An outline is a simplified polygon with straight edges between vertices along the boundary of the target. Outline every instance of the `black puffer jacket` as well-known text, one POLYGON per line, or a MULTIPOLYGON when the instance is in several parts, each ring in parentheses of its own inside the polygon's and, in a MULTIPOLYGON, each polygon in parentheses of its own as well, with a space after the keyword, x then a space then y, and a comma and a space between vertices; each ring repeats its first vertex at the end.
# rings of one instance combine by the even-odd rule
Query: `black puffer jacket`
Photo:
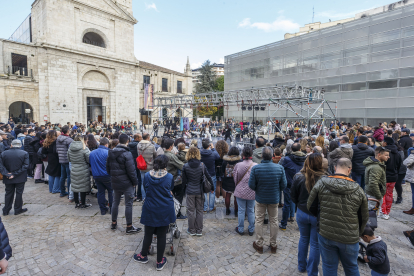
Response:
MULTIPOLYGON (((196 159, 191 159, 183 166, 182 179, 182 183, 186 188, 186 195, 199 195, 203 194, 202 187, 202 183, 203 167, 206 176, 210 183, 213 183, 211 177, 208 172, 204 164, 200 160, 196 159)), ((214 189, 214 187, 211 188, 214 189)))
MULTIPOLYGON (((307 207, 307 203, 309 196, 309 194, 306 188, 306 180, 305 175, 304 175, 300 172, 293 177, 293 182, 290 190, 291 194, 291 198, 292 200, 300 210, 308 214, 313 216, 313 214, 309 211, 307 207)), ((318 208, 318 203, 319 202, 315 201, 312 204, 311 209, 314 208, 312 209, 318 208)), ((315 178, 315 184, 317 181, 321 178, 315 178)))
POLYGON ((31 144, 32 140, 33 142, 34 137, 29 135, 27 135, 24 139, 24 151, 26 151, 30 155, 34 155, 36 153, 32 145, 31 144))
POLYGON ((127 189, 131 186, 135 186, 138 185, 138 181, 136 173, 135 166, 132 155, 129 151, 126 145, 118 144, 114 149, 109 151, 106 165, 106 169, 108 173, 111 177, 112 186, 114 190, 123 191, 127 189))
POLYGON ((128 144, 129 151, 131 152, 131 153, 136 164, 136 160, 138 156, 137 146, 139 142, 134 140, 132 141, 128 144))
POLYGON ((9 260, 9 259, 12 255, 12 249, 9 243, 9 240, 8 235, 3 223, 0 217, 0 258, 4 258, 4 254, 6 254, 6 259, 9 260))
POLYGON ((402 160, 400 154, 398 153, 398 149, 396 145, 387 145, 385 148, 391 151, 390 152, 389 156, 391 157, 385 162, 386 168, 386 179, 387 183, 394 182, 396 182, 398 177, 398 173, 402 163, 402 160))
POLYGON ((13 184, 22 183, 27 181, 27 170, 29 166, 29 157, 28 153, 24 151, 19 148, 10 148, 10 150, 3 152, 0 157, 0 173, 4 175, 3 182, 5 184, 13 184), (15 177, 11 179, 4 177, 10 173, 15 177))
POLYGON ((357 145, 353 145, 352 147, 353 151, 352 164, 352 172, 356 173, 360 175, 363 175, 365 171, 365 165, 364 167, 363 162, 367 157, 371 156, 375 157, 375 153, 373 149, 367 145, 363 143, 358 143, 357 145))

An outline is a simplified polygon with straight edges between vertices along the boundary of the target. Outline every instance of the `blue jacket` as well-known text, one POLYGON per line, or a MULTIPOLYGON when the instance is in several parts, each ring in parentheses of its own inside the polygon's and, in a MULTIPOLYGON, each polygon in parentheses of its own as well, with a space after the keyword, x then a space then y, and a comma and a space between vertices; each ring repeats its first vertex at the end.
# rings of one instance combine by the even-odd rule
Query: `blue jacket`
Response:
POLYGON ((256 192, 256 202, 264 204, 278 204, 280 201, 280 191, 283 191, 286 187, 287 183, 284 169, 281 165, 273 163, 272 161, 266 160, 262 160, 260 164, 252 167, 249 180, 249 187, 256 192))
POLYGON ((6 259, 9 260, 9 259, 12 255, 12 249, 9 243, 9 240, 8 235, 3 223, 0 217, 0 259, 4 257, 6 253, 6 259))
POLYGON ((176 217, 173 198, 171 192, 174 188, 174 184, 173 175, 169 173, 159 178, 150 175, 151 171, 145 173, 145 174, 143 183, 146 191, 146 196, 142 211, 140 223, 146 226, 157 227, 167 226, 171 223, 176 222, 176 217))
POLYGON ((216 177, 215 162, 217 160, 221 158, 215 149, 207 150, 209 149, 201 149, 200 152, 201 156, 201 160, 200 161, 204 163, 210 176, 212 177, 216 177))
POLYGON ((108 156, 108 150, 109 149, 104 146, 100 145, 98 148, 90 153, 89 160, 91 166, 92 174, 95 177, 109 177, 109 175, 107 172, 106 168, 106 164, 108 156))

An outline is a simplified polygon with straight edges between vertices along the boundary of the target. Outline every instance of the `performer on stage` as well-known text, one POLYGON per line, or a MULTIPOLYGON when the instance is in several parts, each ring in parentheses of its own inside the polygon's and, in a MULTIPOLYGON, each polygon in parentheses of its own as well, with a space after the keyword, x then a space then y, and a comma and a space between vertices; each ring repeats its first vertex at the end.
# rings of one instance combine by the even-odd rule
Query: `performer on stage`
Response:
POLYGON ((231 143, 232 141, 231 134, 231 130, 232 130, 230 126, 231 125, 227 125, 225 133, 225 137, 224 139, 226 142, 228 137, 229 138, 231 143))

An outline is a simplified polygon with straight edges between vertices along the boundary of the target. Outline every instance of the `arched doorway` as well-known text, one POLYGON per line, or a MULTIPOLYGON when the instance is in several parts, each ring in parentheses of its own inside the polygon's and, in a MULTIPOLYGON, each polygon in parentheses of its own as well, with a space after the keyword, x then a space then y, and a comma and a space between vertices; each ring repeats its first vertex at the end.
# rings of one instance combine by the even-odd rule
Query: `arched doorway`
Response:
POLYGON ((25 102, 19 101, 12 103, 9 107, 9 117, 12 117, 14 122, 16 123, 29 124, 32 119, 33 121, 33 109, 31 105, 25 102))

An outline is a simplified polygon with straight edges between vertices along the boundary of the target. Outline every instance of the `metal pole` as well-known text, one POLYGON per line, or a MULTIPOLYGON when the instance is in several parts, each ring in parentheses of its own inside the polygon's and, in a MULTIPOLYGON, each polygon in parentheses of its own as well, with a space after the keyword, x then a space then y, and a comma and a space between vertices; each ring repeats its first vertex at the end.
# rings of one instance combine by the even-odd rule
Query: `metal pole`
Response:
MULTIPOLYGON (((270 128, 268 123, 267 122, 268 132, 268 141, 270 141, 270 128)), ((268 104, 268 120, 271 121, 270 118, 270 104, 268 104)), ((272 127, 272 124, 271 125, 272 127)))

